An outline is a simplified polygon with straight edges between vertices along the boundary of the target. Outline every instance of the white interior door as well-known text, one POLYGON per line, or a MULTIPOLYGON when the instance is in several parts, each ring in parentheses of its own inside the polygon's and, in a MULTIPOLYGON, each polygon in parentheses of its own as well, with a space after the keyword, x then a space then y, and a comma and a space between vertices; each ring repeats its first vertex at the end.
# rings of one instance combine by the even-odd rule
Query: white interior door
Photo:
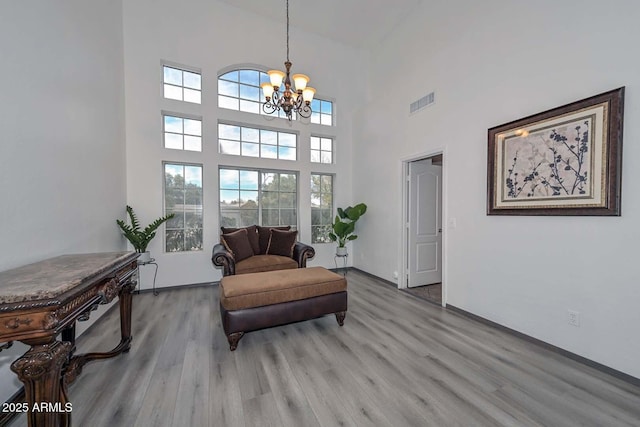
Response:
POLYGON ((442 282, 442 217, 441 213, 442 197, 442 165, 433 165, 430 158, 409 163, 409 203, 408 210, 409 214, 408 231, 408 275, 407 286, 414 287, 442 282))

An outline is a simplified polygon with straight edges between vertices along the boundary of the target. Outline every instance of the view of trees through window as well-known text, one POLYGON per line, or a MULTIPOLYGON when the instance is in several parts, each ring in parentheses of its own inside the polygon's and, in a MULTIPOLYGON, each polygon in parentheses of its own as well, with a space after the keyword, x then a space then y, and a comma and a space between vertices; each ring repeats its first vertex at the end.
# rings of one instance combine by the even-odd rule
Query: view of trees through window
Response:
POLYGON ((241 227, 256 224, 264 226, 278 226, 289 225, 293 229, 297 229, 297 172, 279 172, 266 170, 221 168, 219 172, 220 192, 220 226, 229 227, 241 227))
POLYGON ((311 221, 312 243, 326 243, 330 242, 329 235, 331 231, 333 208, 333 175, 323 174, 311 174, 311 221))
POLYGON ((165 248, 167 252, 201 250, 203 243, 203 198, 202 175, 202 165, 197 165, 170 163, 164 163, 165 185, 164 192, 165 214, 175 213, 175 217, 166 222, 165 248))

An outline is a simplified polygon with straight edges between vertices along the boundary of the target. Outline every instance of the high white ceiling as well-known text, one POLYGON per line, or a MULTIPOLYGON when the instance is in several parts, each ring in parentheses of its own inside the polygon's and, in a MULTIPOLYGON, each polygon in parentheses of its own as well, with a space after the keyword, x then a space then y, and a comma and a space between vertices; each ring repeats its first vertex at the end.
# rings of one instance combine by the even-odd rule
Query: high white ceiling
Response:
MULTIPOLYGON (((290 25, 301 28, 347 45, 365 49, 374 47, 378 42, 386 37, 422 0, 289 0, 290 25)), ((286 19, 286 0, 219 0, 226 3, 262 16, 268 17, 284 23, 286 19)))

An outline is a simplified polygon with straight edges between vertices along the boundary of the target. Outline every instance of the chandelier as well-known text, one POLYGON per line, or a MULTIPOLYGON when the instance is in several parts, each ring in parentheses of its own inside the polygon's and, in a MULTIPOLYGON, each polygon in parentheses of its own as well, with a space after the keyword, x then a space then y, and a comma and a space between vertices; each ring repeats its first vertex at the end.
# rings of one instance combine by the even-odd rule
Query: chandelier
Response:
POLYGON ((272 70, 268 71, 270 82, 261 85, 265 98, 263 105, 263 111, 267 114, 272 114, 276 112, 283 111, 290 122, 294 112, 304 118, 309 118, 312 112, 311 107, 311 102, 316 91, 313 87, 308 87, 309 77, 303 74, 295 74, 290 78, 290 69, 292 64, 289 59, 289 1, 286 1, 286 44, 287 56, 285 64, 286 73, 279 70, 272 70), (292 87, 291 78, 295 83, 295 91, 292 87), (284 90, 281 89, 284 82, 284 90))

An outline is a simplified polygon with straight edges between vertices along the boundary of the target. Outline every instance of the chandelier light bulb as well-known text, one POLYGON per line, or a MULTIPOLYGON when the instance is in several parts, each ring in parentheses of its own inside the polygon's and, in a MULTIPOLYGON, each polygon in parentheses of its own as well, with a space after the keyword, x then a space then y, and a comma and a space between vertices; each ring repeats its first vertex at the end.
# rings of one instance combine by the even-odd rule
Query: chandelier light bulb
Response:
POLYGON ((274 90, 278 90, 282 85, 282 83, 285 77, 285 73, 279 70, 269 70, 268 73, 270 80, 272 86, 273 86, 274 90))
POLYGON ((294 74, 292 77, 294 81, 296 91, 300 92, 304 90, 306 87, 309 81, 309 77, 303 74, 294 74))
POLYGON ((270 99, 273 95, 274 89, 273 85, 270 83, 266 82, 261 84, 261 87, 263 91, 264 95, 266 99, 270 99))
POLYGON ((313 99, 314 96, 316 91, 314 88, 310 87, 306 87, 303 91, 302 96, 303 96, 303 100, 308 104, 310 104, 313 99))

